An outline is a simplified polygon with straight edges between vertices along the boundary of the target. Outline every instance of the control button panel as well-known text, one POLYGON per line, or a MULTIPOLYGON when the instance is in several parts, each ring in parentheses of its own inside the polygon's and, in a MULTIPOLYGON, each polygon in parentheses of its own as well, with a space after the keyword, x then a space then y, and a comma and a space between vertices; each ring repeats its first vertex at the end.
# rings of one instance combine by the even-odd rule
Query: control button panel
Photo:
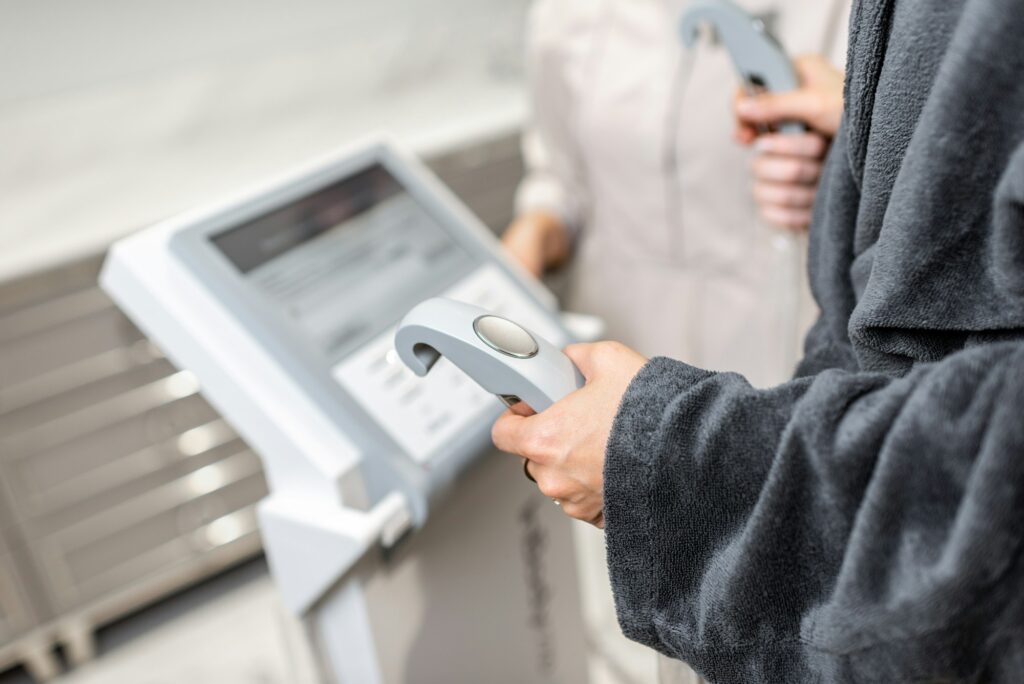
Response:
MULTIPOLYGON (((331 369, 333 376, 346 390, 411 458, 425 464, 445 454, 445 445, 467 427, 494 414, 501 400, 482 389, 458 368, 442 357, 425 377, 417 377, 399 359, 393 345, 395 329, 393 326, 331 369)), ((552 314, 540 308, 496 265, 487 263, 440 295, 487 309, 498 315, 486 317, 500 322, 483 328, 490 339, 512 351, 536 351, 536 343, 527 331, 503 317, 519 321, 559 347, 567 342, 559 327, 551 319, 552 314)))

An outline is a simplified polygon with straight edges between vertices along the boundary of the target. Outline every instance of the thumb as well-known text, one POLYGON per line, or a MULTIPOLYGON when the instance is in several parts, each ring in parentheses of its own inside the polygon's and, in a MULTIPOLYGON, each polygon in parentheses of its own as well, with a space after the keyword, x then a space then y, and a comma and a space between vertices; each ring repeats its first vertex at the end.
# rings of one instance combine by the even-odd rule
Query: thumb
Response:
POLYGON ((737 117, 744 123, 773 125, 789 121, 812 122, 817 113, 817 98, 811 91, 804 89, 778 93, 766 93, 738 99, 735 104, 737 117))
POLYGON ((566 346, 563 351, 570 359, 579 370, 586 380, 589 382, 597 371, 596 364, 594 360, 594 350, 601 343, 578 343, 566 346))

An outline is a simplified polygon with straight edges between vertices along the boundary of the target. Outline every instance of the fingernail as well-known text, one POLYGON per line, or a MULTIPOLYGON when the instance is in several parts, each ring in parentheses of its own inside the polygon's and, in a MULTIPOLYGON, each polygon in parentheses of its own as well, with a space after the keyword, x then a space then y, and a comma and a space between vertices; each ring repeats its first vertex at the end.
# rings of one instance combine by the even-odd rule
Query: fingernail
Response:
POLYGON ((742 99, 737 102, 737 111, 742 115, 752 115, 756 109, 755 103, 749 99, 742 99))
POLYGON ((769 151, 771 148, 770 141, 764 136, 759 136, 755 141, 753 145, 754 152, 763 153, 769 151))

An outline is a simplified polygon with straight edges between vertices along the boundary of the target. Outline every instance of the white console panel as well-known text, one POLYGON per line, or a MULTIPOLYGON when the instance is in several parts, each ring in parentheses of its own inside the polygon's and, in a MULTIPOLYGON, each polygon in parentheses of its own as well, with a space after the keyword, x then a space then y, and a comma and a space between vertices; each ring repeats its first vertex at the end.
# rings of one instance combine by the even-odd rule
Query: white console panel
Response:
MULTIPOLYGON (((395 328, 390 328, 333 368, 333 376, 414 460, 428 466, 432 460, 445 454, 443 447, 459 432, 499 412, 503 407, 498 399, 481 388, 446 359, 442 358, 425 378, 416 377, 398 358, 393 345, 395 328)), ((492 264, 485 264, 444 292, 441 296, 479 306, 521 322, 559 346, 566 343, 564 333, 551 322, 551 317, 539 309, 508 276, 492 264)))
POLYGON ((571 563, 567 520, 522 477, 515 459, 491 457, 489 423, 503 409, 499 401, 446 363, 419 380, 392 356, 394 328, 416 303, 442 294, 513 318, 560 346, 569 340, 543 290, 504 258, 494 238, 414 160, 382 142, 348 151, 283 177, 251 193, 161 224, 114 245, 104 270, 102 286, 176 364, 193 372, 209 400, 262 456, 272 491, 257 511, 269 564, 286 607, 302 618, 325 683, 356 684, 408 681, 544 681, 560 684, 584 681, 582 631, 571 563), (422 599, 423 615, 410 620, 409 606, 422 599))

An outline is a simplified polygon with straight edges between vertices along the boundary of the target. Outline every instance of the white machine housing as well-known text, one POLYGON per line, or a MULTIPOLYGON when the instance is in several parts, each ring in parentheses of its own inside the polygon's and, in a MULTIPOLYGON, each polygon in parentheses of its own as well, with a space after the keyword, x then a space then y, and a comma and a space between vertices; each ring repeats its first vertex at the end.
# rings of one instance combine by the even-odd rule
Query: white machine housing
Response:
MULTIPOLYGON (((492 453, 488 431, 503 405, 442 359, 428 378, 416 378, 398 359, 391 342, 401 315, 425 297, 440 295, 482 306, 520 320, 556 344, 571 341, 555 310, 553 297, 499 252, 494 237, 414 158, 381 139, 357 145, 217 205, 173 218, 114 244, 101 276, 101 286, 174 363, 196 374, 203 394, 262 457, 272 494, 258 506, 261 530, 270 566, 287 609, 308 619, 328 681, 389 682, 367 616, 373 610, 387 614, 389 606, 369 606, 370 594, 358 587, 397 581, 394 568, 375 573, 384 580, 368 580, 367 551, 392 546, 407 533, 425 525, 434 506, 455 497, 455 509, 492 497, 501 515, 514 521, 523 494, 547 501, 526 489, 458 494, 458 482, 473 463, 492 453), (351 572, 360 581, 338 584, 351 572)), ((552 675, 552 681, 573 681, 583 657, 575 586, 563 594, 550 641, 562 643, 568 675, 552 675)), ((547 534, 561 535, 557 513, 546 508, 522 518, 547 534)), ((439 573, 443 581, 479 583, 472 567, 453 566, 439 573)), ((420 567, 435 565, 415 533, 406 554, 421 554, 420 567)), ((571 563, 570 537, 566 533, 554 551, 571 563)), ((476 550, 464 549, 465 559, 495 554, 480 540, 476 550)), ((541 577, 534 593, 546 602, 550 590, 541 577)), ((448 532, 436 529, 426 538, 437 547, 448 532)), ((498 622, 498 610, 477 609, 498 622)), ((478 540, 488 531, 475 519, 478 540)), ((376 589, 374 595, 385 601, 390 590, 376 589)), ((511 578, 522 576, 521 568, 508 568, 511 578)), ((518 462, 507 460, 519 480, 518 462)), ((523 676, 506 665, 508 676, 523 676)), ((513 550, 523 543, 509 538, 513 550)))

